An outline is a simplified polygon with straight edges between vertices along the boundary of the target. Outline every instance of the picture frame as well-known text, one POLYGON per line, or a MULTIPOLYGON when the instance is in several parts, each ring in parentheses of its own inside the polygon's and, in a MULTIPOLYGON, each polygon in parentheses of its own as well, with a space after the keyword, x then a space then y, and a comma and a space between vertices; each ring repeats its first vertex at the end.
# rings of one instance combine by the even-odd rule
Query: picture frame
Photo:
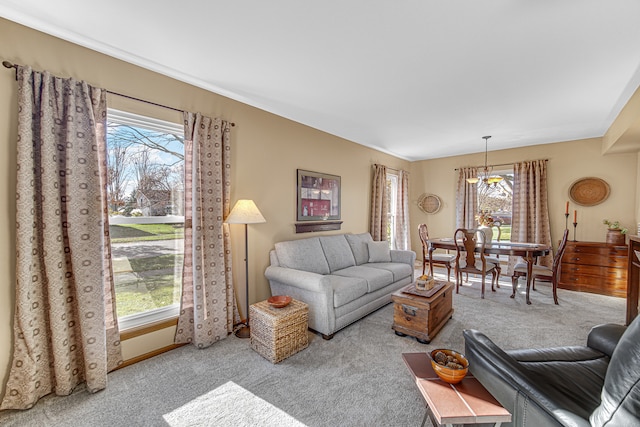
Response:
POLYGON ((341 177, 339 176, 305 170, 297 169, 297 221, 318 221, 339 220, 341 217, 341 177))

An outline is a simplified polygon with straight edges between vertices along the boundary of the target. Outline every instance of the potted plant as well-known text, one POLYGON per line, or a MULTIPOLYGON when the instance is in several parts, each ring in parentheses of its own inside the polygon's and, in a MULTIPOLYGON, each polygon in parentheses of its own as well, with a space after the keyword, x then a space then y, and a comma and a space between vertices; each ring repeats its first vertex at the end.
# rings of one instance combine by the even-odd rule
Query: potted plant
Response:
POLYGON ((621 227, 619 221, 612 222, 607 219, 603 219, 603 224, 607 225, 608 229, 606 239, 606 243, 617 245, 623 245, 626 243, 626 239, 625 234, 629 231, 625 228, 621 227))

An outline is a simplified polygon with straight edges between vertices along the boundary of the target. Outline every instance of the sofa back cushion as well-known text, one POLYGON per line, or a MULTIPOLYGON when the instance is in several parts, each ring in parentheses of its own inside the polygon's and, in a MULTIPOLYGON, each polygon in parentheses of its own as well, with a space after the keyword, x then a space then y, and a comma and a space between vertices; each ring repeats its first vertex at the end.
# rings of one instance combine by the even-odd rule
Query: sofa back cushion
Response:
POLYGON ((362 233, 360 234, 346 234, 345 237, 351 248, 353 255, 355 259, 356 265, 361 265, 369 262, 369 254, 367 244, 369 242, 373 242, 373 239, 370 233, 362 233))
POLYGON ((321 274, 329 274, 330 270, 321 245, 319 237, 298 240, 281 242, 275 244, 275 249, 279 263, 281 267, 296 269, 321 274))
POLYGON ((369 255, 368 263, 386 263, 391 262, 389 243, 386 241, 378 241, 374 242, 368 242, 367 244, 369 255))
POLYGON ((343 269, 348 267, 355 266, 355 259, 349 244, 346 239, 344 234, 339 235, 318 237, 322 247, 331 272, 343 269))
POLYGON ((640 316, 637 316, 621 337, 612 355, 606 374, 601 396, 601 403, 592 414, 590 418, 592 426, 623 426, 640 425, 640 316))

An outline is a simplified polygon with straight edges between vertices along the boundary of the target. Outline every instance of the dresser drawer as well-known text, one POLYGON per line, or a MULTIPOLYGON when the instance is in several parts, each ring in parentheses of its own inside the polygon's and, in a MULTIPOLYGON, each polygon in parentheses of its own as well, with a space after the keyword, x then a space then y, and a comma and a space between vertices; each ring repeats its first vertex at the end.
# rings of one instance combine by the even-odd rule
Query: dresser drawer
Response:
POLYGON ((565 252, 562 261, 564 263, 569 263, 600 266, 607 266, 617 268, 627 268, 627 260, 626 256, 619 256, 600 254, 575 252, 571 253, 565 252))
POLYGON ((562 277, 558 284, 558 288, 576 291, 593 293, 617 297, 626 298, 626 283, 619 280, 610 280, 605 278, 585 275, 586 276, 572 277, 562 277))
POLYGON ((567 263, 561 265, 561 276, 574 277, 586 276, 619 280, 626 280, 627 276, 627 268, 613 268, 593 265, 571 264, 567 263))
POLYGON ((601 244, 574 242, 568 242, 565 252, 565 256, 573 253, 582 254, 591 254, 609 256, 627 257, 628 250, 627 246, 617 246, 605 244, 601 244))

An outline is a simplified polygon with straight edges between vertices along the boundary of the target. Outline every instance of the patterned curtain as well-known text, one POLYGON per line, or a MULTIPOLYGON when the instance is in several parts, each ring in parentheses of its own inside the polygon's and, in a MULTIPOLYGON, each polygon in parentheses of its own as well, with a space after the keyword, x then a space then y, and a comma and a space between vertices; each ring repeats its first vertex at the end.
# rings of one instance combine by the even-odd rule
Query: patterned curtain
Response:
POLYGON ((376 164, 374 167, 374 174, 372 186, 371 205, 370 233, 375 241, 388 241, 388 202, 386 168, 385 166, 376 164))
MULTIPOLYGON (((548 208, 547 189, 548 185, 547 178, 547 164, 545 159, 518 163, 514 164, 514 178, 511 241, 538 243, 551 245, 551 238, 548 208)), ((552 254, 539 259, 537 264, 552 267, 552 254)), ((517 257, 510 257, 509 264, 509 273, 517 261, 517 257)))
POLYGON ((185 243, 181 307, 175 339, 176 343, 192 343, 201 349, 225 338, 233 331, 233 325, 241 320, 234 299, 230 242, 228 225, 223 222, 230 210, 230 185, 231 165, 230 124, 218 118, 214 119, 197 114, 184 112, 185 130, 185 243))
POLYGON ((18 125, 16 210, 16 302, 14 318, 14 344, 12 364, 1 409, 24 409, 32 407, 40 397, 53 392, 59 395, 69 395, 78 384, 85 382, 88 390, 94 392, 106 388, 107 373, 122 362, 117 321, 113 304, 115 299, 111 265, 106 187, 106 92, 90 86, 85 82, 51 76, 48 72, 35 72, 29 67, 19 67, 17 71, 18 87, 18 125))
POLYGON ((407 250, 411 249, 409 227, 410 227, 409 214, 409 173, 401 169, 398 174, 398 187, 396 204, 397 208, 396 216, 394 249, 407 250))
POLYGON ((466 168, 460 168, 457 182, 456 201, 456 228, 476 228, 478 224, 475 217, 478 210, 477 189, 477 184, 470 184, 465 180, 468 178, 478 177, 478 172, 476 167, 468 167, 466 168))

